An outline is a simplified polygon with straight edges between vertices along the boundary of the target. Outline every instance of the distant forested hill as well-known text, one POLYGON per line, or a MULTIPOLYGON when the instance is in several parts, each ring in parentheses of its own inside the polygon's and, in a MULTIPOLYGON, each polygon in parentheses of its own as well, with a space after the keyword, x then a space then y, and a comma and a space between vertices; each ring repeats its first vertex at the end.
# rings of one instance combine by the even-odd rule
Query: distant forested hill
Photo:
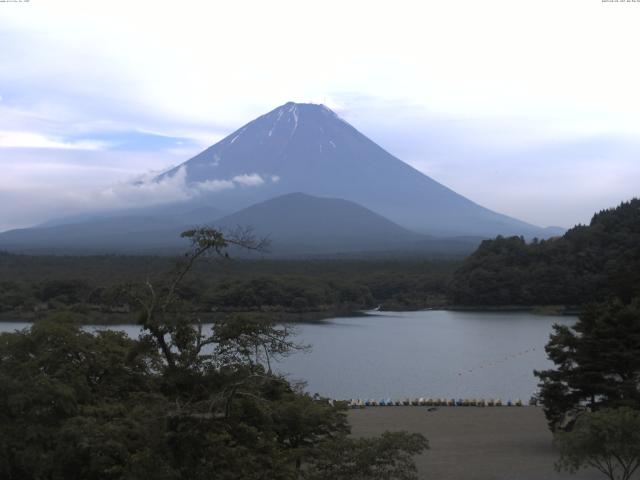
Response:
POLYGON ((522 237, 501 237, 483 242, 455 273, 450 288, 450 295, 453 303, 461 305, 580 305, 615 295, 625 300, 640 294, 640 199, 634 199, 613 209, 605 210, 595 214, 588 226, 578 225, 561 237, 527 243, 522 237))

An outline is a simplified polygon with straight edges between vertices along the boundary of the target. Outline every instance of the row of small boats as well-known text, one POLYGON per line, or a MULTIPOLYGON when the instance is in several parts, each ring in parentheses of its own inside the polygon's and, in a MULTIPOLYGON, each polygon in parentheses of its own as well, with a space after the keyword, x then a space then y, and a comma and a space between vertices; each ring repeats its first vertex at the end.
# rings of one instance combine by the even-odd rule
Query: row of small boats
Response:
MULTIPOLYGON (((350 408, 364 408, 368 406, 430 406, 434 407, 438 406, 461 407, 467 406, 484 407, 516 406, 519 407, 523 406, 523 402, 519 399, 502 401, 502 399, 484 399, 468 398, 462 399, 426 398, 406 398, 402 400, 396 399, 394 400, 389 398, 377 400, 373 399, 351 399, 348 402, 350 408)), ((529 400, 529 405, 536 405, 535 399, 529 400)))

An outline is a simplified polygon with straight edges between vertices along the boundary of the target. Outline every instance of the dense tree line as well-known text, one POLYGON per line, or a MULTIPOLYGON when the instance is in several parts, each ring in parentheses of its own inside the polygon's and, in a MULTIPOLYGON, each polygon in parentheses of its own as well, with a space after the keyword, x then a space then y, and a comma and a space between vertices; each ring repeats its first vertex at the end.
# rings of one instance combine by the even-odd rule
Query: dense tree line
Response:
MULTIPOLYGON (((204 261, 194 267, 193 275, 182 283, 177 293, 183 300, 191 303, 191 308, 202 313, 252 311, 304 313, 312 312, 341 313, 382 305, 388 308, 417 308, 442 304, 451 273, 458 264, 452 261, 405 260, 383 260, 281 260, 277 261, 259 260, 204 261)), ((100 313, 102 322, 109 313, 127 313, 136 309, 122 293, 123 284, 134 281, 141 282, 170 267, 171 259, 160 257, 123 257, 119 256, 73 257, 40 257, 0 254, 0 313, 9 318, 42 316, 50 311, 64 309, 86 314, 100 313)))
POLYGON ((450 299, 454 304, 473 305, 571 305, 575 306, 616 296, 626 302, 640 293, 640 199, 634 199, 613 209, 601 211, 594 216, 588 226, 578 225, 561 237, 527 243, 522 237, 499 238, 482 242, 478 250, 468 257, 454 275, 450 287, 450 299))

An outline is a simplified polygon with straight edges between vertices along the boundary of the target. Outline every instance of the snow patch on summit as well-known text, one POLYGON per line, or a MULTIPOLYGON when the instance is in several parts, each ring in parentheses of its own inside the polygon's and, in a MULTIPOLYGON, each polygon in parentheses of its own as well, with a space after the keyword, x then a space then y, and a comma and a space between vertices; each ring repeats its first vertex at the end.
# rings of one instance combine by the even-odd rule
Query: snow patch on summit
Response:
POLYGON ((233 144, 242 134, 246 129, 246 127, 244 127, 230 140, 229 144, 233 144))
POLYGON ((280 109, 279 109, 277 113, 278 113, 277 117, 273 123, 270 130, 269 129, 268 136, 270 137, 272 136, 274 131, 275 131, 277 125, 282 117, 283 113, 283 108, 282 108, 280 109))
POLYGON ((290 135, 290 139, 295 134, 296 130, 297 130, 299 117, 298 116, 297 106, 295 105, 296 104, 292 105, 289 111, 292 115, 293 121, 294 121, 294 125, 292 131, 290 135))

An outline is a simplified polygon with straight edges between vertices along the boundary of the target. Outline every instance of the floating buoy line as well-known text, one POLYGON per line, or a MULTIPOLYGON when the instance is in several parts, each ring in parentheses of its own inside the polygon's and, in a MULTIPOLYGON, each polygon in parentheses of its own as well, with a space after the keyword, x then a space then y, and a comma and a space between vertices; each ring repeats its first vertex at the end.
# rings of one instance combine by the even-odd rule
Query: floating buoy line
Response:
MULTIPOLYGON (((464 398, 454 399, 423 397, 415 398, 393 399, 389 398, 375 399, 351 399, 347 400, 327 399, 315 394, 314 399, 323 403, 326 402, 333 406, 340 403, 345 404, 351 408, 379 407, 392 406, 412 406, 435 407, 524 407, 525 405, 519 397, 514 400, 509 399, 505 401, 499 398, 483 399, 485 398, 464 398)), ((538 406, 539 403, 536 397, 531 397, 527 404, 529 406, 538 406)))
POLYGON ((476 370, 483 369, 496 366, 509 361, 536 351, 536 347, 531 347, 531 348, 517 352, 506 355, 505 356, 495 360, 478 364, 473 368, 466 370, 462 370, 457 372, 457 376, 461 376, 474 373, 476 370))
MULTIPOLYGON (((505 401, 499 398, 486 399, 482 398, 449 399, 441 398, 429 398, 422 397, 418 398, 393 399, 389 398, 376 400, 377 399, 355 399, 343 400, 340 402, 346 402, 350 408, 381 407, 388 406, 414 406, 437 407, 521 407, 525 404, 518 398, 514 400, 509 399, 505 401)), ((528 403, 529 406, 537 406, 538 402, 533 397, 528 403)), ((328 400, 329 404, 334 405, 339 400, 328 400)))
MULTIPOLYGON (((500 398, 492 398, 488 399, 482 398, 442 398, 420 397, 418 398, 412 398, 394 399, 390 398, 374 399, 367 399, 355 398, 346 400, 328 399, 328 403, 332 405, 338 403, 346 403, 348 407, 353 409, 369 407, 398 406, 454 407, 500 407, 504 406, 509 407, 538 406, 539 402, 534 396, 525 404, 520 398, 503 400, 500 398)), ((466 370, 458 371, 456 376, 461 376, 474 373, 477 370, 496 366, 514 359, 536 351, 536 346, 531 348, 517 352, 512 353, 495 360, 478 364, 473 368, 466 370)))

